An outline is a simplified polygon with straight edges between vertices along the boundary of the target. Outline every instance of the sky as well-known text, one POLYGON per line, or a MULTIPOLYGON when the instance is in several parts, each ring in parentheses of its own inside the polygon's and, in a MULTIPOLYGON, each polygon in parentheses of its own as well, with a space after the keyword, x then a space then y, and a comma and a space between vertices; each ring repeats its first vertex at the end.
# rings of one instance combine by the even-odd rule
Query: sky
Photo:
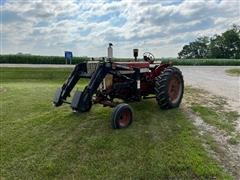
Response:
POLYGON ((109 42, 113 43, 113 47, 114 57, 132 57, 132 49, 137 47, 140 51, 140 55, 146 51, 152 52, 157 57, 177 57, 177 54, 184 45, 202 36, 212 36, 223 32, 230 28, 234 24, 240 25, 240 0, 135 0, 33 0, 0 0, 1 26, 1 54, 15 54, 19 52, 42 55, 54 55, 63 56, 64 52, 68 50, 73 52, 73 56, 103 57, 107 55, 107 47, 109 42))

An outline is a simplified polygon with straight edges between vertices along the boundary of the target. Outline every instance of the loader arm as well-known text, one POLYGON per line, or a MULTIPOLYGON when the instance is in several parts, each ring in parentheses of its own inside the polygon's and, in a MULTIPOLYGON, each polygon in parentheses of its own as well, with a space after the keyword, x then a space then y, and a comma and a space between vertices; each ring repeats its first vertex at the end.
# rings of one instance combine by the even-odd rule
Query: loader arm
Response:
POLYGON ((53 100, 53 103, 56 107, 60 106, 66 101, 67 97, 70 97, 70 94, 72 90, 80 78, 81 76, 81 74, 86 73, 86 67, 85 63, 79 63, 81 64, 77 64, 69 76, 67 80, 63 85, 62 87, 57 89, 55 96, 53 100))
MULTIPOLYGON (((103 62, 105 63, 99 63, 99 64, 96 70, 92 75, 89 83, 81 93, 77 91, 73 97, 71 105, 73 110, 81 111, 85 111, 87 105, 88 107, 90 102, 91 104, 92 97, 95 92, 106 75, 111 69, 111 63, 107 63, 103 62)), ((79 63, 81 64, 76 65, 74 69, 71 73, 66 83, 64 83, 62 87, 57 90, 54 98, 53 102, 56 107, 60 106, 64 103, 68 103, 66 101, 67 97, 70 97, 70 94, 72 90, 83 75, 87 73, 86 63, 84 66, 84 63, 79 63)))

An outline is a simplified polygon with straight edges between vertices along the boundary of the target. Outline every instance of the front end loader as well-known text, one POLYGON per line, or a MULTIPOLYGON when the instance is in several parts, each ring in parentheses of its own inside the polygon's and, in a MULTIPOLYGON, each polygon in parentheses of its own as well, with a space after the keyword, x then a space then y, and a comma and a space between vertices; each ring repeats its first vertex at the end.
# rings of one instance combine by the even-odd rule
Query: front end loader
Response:
MULTIPOLYGON (((112 61, 112 57, 110 57, 101 61, 90 61, 77 64, 62 87, 57 90, 53 100, 53 102, 56 107, 60 106, 64 103, 69 103, 73 111, 82 113, 90 110, 93 104, 97 103, 106 106, 114 108, 112 113, 111 120, 112 127, 115 129, 125 128, 131 124, 133 120, 133 111, 128 102, 141 101, 144 99, 155 98, 160 108, 165 109, 177 108, 180 104, 183 96, 184 88, 184 83, 181 71, 177 68, 172 66, 172 63, 163 63, 154 61, 154 57, 150 52, 144 53, 142 61, 138 61, 137 57, 138 55, 138 50, 134 49, 134 59, 127 62, 116 62, 112 61), (76 91, 72 99, 71 103, 67 101, 67 98, 71 96, 71 92, 79 80, 82 78, 90 78, 89 84, 85 87, 83 91, 76 91), (121 99, 125 102, 123 103, 119 103, 114 100, 121 99)), ((112 56, 112 52, 107 54, 112 56)))

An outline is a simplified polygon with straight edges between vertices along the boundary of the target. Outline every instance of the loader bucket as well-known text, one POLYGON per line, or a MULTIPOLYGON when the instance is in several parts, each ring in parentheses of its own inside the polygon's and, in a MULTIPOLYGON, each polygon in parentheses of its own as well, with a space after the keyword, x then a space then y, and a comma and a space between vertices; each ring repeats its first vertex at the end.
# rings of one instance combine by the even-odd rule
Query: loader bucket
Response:
POLYGON ((76 91, 73 97, 71 104, 71 106, 73 110, 77 110, 79 106, 81 99, 82 92, 80 91, 76 91))
POLYGON ((85 93, 81 91, 76 91, 72 99, 71 106, 71 107, 74 111, 81 112, 86 112, 90 110, 92 105, 92 102, 91 97, 90 97, 85 93))
POLYGON ((61 96, 62 92, 62 88, 58 88, 53 99, 53 102, 54 106, 59 107, 57 106, 61 106, 63 102, 62 101, 61 96))

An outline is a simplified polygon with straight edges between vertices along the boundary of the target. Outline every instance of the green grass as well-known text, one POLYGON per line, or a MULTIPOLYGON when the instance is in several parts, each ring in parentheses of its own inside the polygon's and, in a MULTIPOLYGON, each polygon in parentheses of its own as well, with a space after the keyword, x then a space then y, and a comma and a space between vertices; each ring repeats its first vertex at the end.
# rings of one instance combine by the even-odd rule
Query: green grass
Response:
POLYGON ((236 76, 240 76, 240 68, 233 68, 231 69, 227 69, 226 72, 228 74, 236 76))
POLYGON ((239 143, 238 139, 234 137, 233 137, 229 139, 228 142, 233 145, 235 145, 239 143))
POLYGON ((0 75, 1 81, 5 82, 12 81, 23 81, 25 82, 32 81, 36 82, 41 81, 51 81, 53 84, 56 80, 58 81, 62 81, 66 80, 70 73, 72 69, 70 68, 51 68, 53 69, 45 68, 0 68, 0 75))
POLYGON ((221 154, 221 156, 224 156, 224 152, 223 151, 219 146, 219 145, 214 139, 211 135, 212 134, 206 133, 205 132, 202 136, 202 137, 204 140, 205 144, 211 148, 215 153, 221 154))
MULTIPOLYGON (((7 63, 28 64, 65 64, 64 56, 47 56, 27 55, 0 55, 0 63, 7 63)), ((205 65, 226 66, 235 66, 240 65, 240 59, 183 59, 169 58, 165 58, 161 60, 166 63, 170 60, 172 60, 174 65, 205 65)), ((72 63, 72 64, 76 64, 80 62, 86 61, 90 59, 89 57, 74 57, 72 63)), ((114 61, 127 61, 130 59, 134 59, 132 58, 114 58, 114 61)), ((156 58, 159 60, 160 60, 160 59, 156 58)))
POLYGON ((237 120, 238 116, 238 114, 237 113, 233 111, 227 112, 218 112, 214 109, 210 107, 207 107, 199 105, 196 105, 192 107, 193 111, 197 113, 203 120, 209 124, 213 125, 219 128, 220 129, 224 130, 229 133, 233 132, 235 130, 234 125, 233 123, 237 120))
MULTIPOLYGON (((59 69, 41 69, 1 68, 1 86, 0 90, 1 108, 0 116, 1 122, 1 140, 0 144, 1 160, 1 179, 50 179, 54 178, 59 179, 153 179, 169 179, 173 178, 178 179, 231 179, 206 152, 201 144, 201 140, 198 136, 195 128, 180 109, 175 109, 166 111, 160 110, 154 100, 146 100, 139 103, 131 103, 135 116, 133 124, 128 128, 120 130, 112 130, 109 119, 111 114, 111 108, 104 108, 99 105, 94 105, 90 112, 81 114, 74 114, 67 105, 59 108, 54 108, 51 103, 55 89, 60 86, 67 76, 69 70, 59 69)), ((83 88, 88 81, 85 80, 78 84, 78 88, 83 88)))
MULTIPOLYGON (((8 63, 25 64, 65 64, 64 54, 63 56, 48 56, 30 55, 0 55, 0 63, 8 63)), ((74 57, 72 61, 73 64, 76 64, 85 61, 89 60, 89 58, 87 57, 74 57)))

